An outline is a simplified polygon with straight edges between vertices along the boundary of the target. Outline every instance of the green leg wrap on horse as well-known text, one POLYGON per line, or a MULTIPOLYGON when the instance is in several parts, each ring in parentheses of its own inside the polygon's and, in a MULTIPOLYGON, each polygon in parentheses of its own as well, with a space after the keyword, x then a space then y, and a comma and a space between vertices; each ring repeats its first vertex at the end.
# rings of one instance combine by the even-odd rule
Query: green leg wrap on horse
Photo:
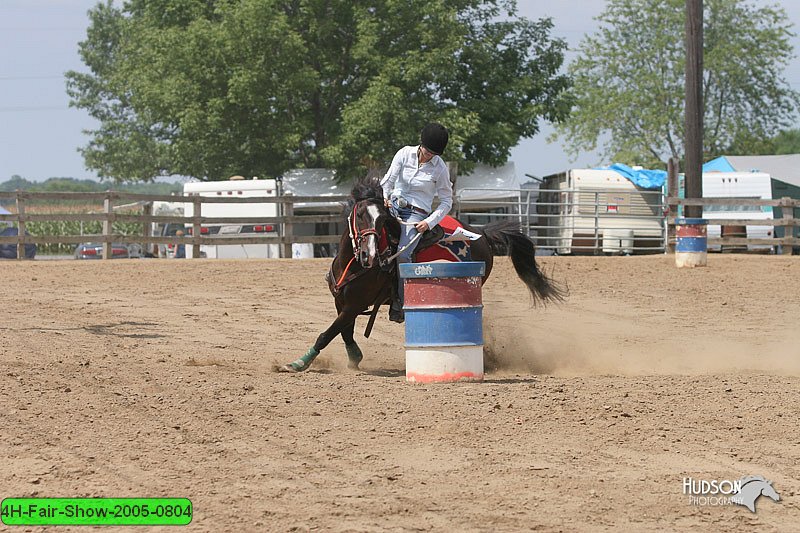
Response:
POLYGON ((318 356, 320 352, 315 349, 312 346, 305 354, 293 362, 286 365, 287 369, 292 370, 297 372, 301 372, 309 368, 314 359, 318 356))
POLYGON ((355 342, 351 344, 346 344, 346 349, 348 356, 348 368, 358 370, 359 364, 363 359, 363 355, 359 347, 355 342))

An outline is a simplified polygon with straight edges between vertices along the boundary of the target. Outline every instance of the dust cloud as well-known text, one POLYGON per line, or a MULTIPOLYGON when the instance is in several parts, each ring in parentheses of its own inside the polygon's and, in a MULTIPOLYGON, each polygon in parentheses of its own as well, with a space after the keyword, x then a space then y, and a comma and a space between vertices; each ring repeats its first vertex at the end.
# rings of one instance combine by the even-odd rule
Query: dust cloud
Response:
POLYGON ((618 318, 603 318, 594 313, 585 314, 561 310, 550 313, 532 309, 528 315, 512 321, 500 318, 484 307, 484 343, 485 365, 487 373, 531 373, 563 376, 584 375, 686 375, 754 372, 781 375, 800 375, 800 333, 789 334, 777 341, 773 336, 767 340, 756 337, 735 339, 712 332, 683 330, 659 324, 648 325, 618 318))

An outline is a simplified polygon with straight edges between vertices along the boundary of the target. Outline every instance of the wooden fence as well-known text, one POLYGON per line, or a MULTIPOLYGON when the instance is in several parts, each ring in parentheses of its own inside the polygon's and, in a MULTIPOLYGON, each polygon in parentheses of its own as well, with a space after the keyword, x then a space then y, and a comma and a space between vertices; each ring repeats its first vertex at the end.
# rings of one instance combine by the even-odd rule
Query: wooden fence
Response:
POLYGON ((678 211, 678 206, 730 206, 753 207, 776 207, 781 208, 781 218, 763 219, 741 218, 737 219, 705 217, 709 225, 731 226, 759 226, 784 227, 784 237, 756 238, 721 236, 717 238, 708 238, 708 244, 732 247, 741 246, 779 246, 781 253, 791 255, 794 247, 800 247, 800 238, 796 237, 794 228, 800 226, 800 220, 794 216, 795 209, 800 208, 800 200, 785 197, 780 199, 768 200, 741 198, 710 198, 690 199, 671 197, 667 199, 670 215, 667 219, 669 249, 674 252, 675 236, 675 215, 678 211))
MULTIPOLYGON (((0 192, 0 202, 16 205, 16 213, 0 214, 0 222, 16 223, 19 229, 18 236, 0 237, 0 244, 16 244, 19 258, 24 258, 24 244, 33 244, 98 242, 103 244, 103 258, 111 258, 111 243, 154 245, 161 244, 179 244, 192 245, 192 257, 200 257, 200 245, 276 244, 280 246, 281 257, 292 257, 292 243, 330 244, 339 242, 340 235, 336 233, 325 235, 299 235, 294 230, 294 225, 342 222, 341 214, 319 214, 331 211, 330 204, 347 201, 348 196, 307 196, 255 197, 247 198, 136 194, 111 191, 98 193, 34 192, 17 191, 13 192, 0 192), (278 203, 280 216, 268 217, 207 217, 202 215, 202 205, 210 203, 244 204, 249 203, 278 203), (26 223, 34 221, 101 221, 103 233, 91 235, 27 235, 26 223), (205 224, 243 224, 247 223, 274 224, 279 228, 278 236, 227 236, 203 235, 200 228, 205 224), (102 202, 102 213, 27 213, 25 207, 31 203, 50 202, 102 202), (157 201, 174 203, 193 204, 193 217, 152 215, 152 204, 157 201), (151 234, 152 223, 173 223, 191 225, 191 236, 155 236, 151 234), (112 233, 112 225, 116 221, 142 224, 141 235, 124 235, 112 233), (141 214, 124 214, 116 211, 120 203, 141 205, 141 214), (295 213, 296 204, 303 204, 304 210, 318 211, 312 214, 295 213), (326 207, 314 208, 315 204, 326 207)), ((724 226, 768 226, 784 228, 784 236, 758 239, 724 236, 709 239, 709 245, 738 246, 756 245, 779 246, 783 254, 791 254, 793 247, 800 247, 800 238, 796 237, 794 228, 800 226, 800 219, 795 217, 795 209, 800 208, 800 200, 788 198, 765 200, 734 198, 715 198, 687 199, 670 197, 667 201, 670 212, 667 218, 668 240, 671 251, 675 241, 675 217, 679 206, 724 206, 775 207, 781 208, 781 217, 765 220, 708 218, 709 223, 724 226)))
MULTIPOLYGON (((297 235, 294 231, 294 225, 342 222, 341 214, 295 214, 295 205, 302 203, 306 209, 313 209, 313 204, 328 204, 347 201, 348 196, 311 196, 251 197, 247 198, 168 195, 150 195, 110 191, 97 193, 45 192, 0 192, 0 202, 15 203, 16 213, 0 215, 0 221, 16 223, 19 229, 17 237, 0 237, 0 244, 17 244, 17 257, 24 258, 24 244, 74 243, 93 242, 103 243, 103 259, 111 258, 111 243, 132 244, 179 244, 192 245, 192 257, 200 257, 200 245, 280 244, 282 257, 292 257, 291 243, 310 243, 314 244, 339 243, 340 234, 322 235, 297 235), (277 203, 280 207, 281 216, 269 217, 207 217, 202 215, 202 205, 210 203, 244 204, 249 203, 277 203), (34 221, 102 221, 102 234, 88 235, 27 235, 26 223, 34 221), (206 224, 243 224, 247 223, 274 224, 279 228, 278 236, 209 236, 201 234, 201 225, 206 224), (103 208, 101 213, 27 213, 26 207, 30 202, 102 202, 103 208), (153 202, 193 204, 193 217, 152 215, 153 202), (191 236, 155 236, 151 234, 152 223, 173 223, 191 225, 191 236), (112 224, 116 221, 142 223, 142 235, 122 235, 112 233, 112 224), (123 214, 115 211, 116 203, 141 204, 141 214, 123 214)), ((330 212, 330 206, 318 210, 330 212)))

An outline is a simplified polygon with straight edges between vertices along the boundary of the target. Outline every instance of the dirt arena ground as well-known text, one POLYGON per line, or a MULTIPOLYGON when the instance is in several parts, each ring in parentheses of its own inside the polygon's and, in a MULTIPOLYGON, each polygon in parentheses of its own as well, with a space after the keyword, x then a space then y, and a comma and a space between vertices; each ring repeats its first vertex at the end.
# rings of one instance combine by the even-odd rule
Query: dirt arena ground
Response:
POLYGON ((367 319, 356 324, 365 359, 360 373, 347 371, 344 345, 337 339, 305 375, 278 374, 272 368, 302 355, 333 318, 332 301, 323 278, 328 260, 157 260, 4 262, 0 335, 0 497, 188 497, 194 504, 194 521, 180 531, 741 531, 780 532, 800 530, 800 257, 710 255, 707 269, 676 270, 672 256, 617 258, 540 258, 547 272, 570 287, 570 297, 565 304, 534 309, 506 259, 501 259, 484 290, 484 330, 492 369, 484 383, 415 386, 404 381, 403 327, 387 321, 383 311, 369 340, 360 336, 367 319), (759 474, 772 481, 782 501, 760 497, 755 514, 741 506, 692 506, 683 491, 683 479, 736 479, 759 474))

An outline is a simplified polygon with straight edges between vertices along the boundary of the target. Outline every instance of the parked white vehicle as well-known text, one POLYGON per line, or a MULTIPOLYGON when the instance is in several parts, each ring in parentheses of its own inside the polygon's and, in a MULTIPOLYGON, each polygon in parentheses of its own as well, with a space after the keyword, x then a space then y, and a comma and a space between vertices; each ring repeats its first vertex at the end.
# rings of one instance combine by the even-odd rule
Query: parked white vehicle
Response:
MULTIPOLYGON (((731 198, 772 199, 771 175, 765 173, 755 172, 705 172, 703 176, 703 198, 731 198)), ((757 225, 757 220, 773 220, 773 207, 718 205, 719 206, 704 206, 703 217, 709 219, 744 219, 754 221, 745 225, 708 225, 708 238, 718 238, 723 235, 753 238, 772 238, 774 234, 774 226, 757 225)), ((769 245, 747 245, 748 250, 770 251, 773 247, 769 245)), ((721 251, 721 245, 708 245, 709 251, 721 251)), ((730 249, 745 249, 744 245, 730 249)))
MULTIPOLYGON (((152 211, 153 215, 158 216, 167 216, 184 217, 184 204, 181 202, 169 202, 157 201, 153 202, 152 211)), ((185 224, 182 222, 173 222, 169 223, 155 222, 151 224, 151 235, 159 237, 175 236, 178 230, 186 232, 185 224)), ((174 256, 175 245, 159 244, 152 244, 149 251, 152 256, 160 258, 169 258, 174 256)))
POLYGON ((545 227, 539 234, 539 248, 550 248, 559 254, 582 253, 609 253, 662 252, 664 240, 663 194, 660 189, 654 190, 642 189, 614 170, 598 169, 574 169, 545 177, 540 187, 537 208, 539 225, 545 227))
MULTIPOLYGON (((252 236, 278 236, 278 225, 270 222, 263 222, 259 219, 278 216, 278 203, 224 203, 202 202, 200 214, 204 217, 247 217, 250 221, 239 224, 203 224, 201 234, 232 238, 252 236)), ((184 183, 184 196, 248 198, 259 197, 277 197, 277 184, 275 179, 255 179, 249 180, 238 179, 222 181, 184 183)), ((238 258, 280 258, 279 244, 218 244, 208 245, 204 244, 200 246, 200 257, 227 259, 238 258)), ((194 214, 194 204, 188 201, 184 208, 184 214, 189 220, 194 214)), ((193 245, 186 244, 186 257, 191 258, 193 254, 193 245)), ((191 223, 187 220, 187 228, 186 235, 190 234, 191 223)))

